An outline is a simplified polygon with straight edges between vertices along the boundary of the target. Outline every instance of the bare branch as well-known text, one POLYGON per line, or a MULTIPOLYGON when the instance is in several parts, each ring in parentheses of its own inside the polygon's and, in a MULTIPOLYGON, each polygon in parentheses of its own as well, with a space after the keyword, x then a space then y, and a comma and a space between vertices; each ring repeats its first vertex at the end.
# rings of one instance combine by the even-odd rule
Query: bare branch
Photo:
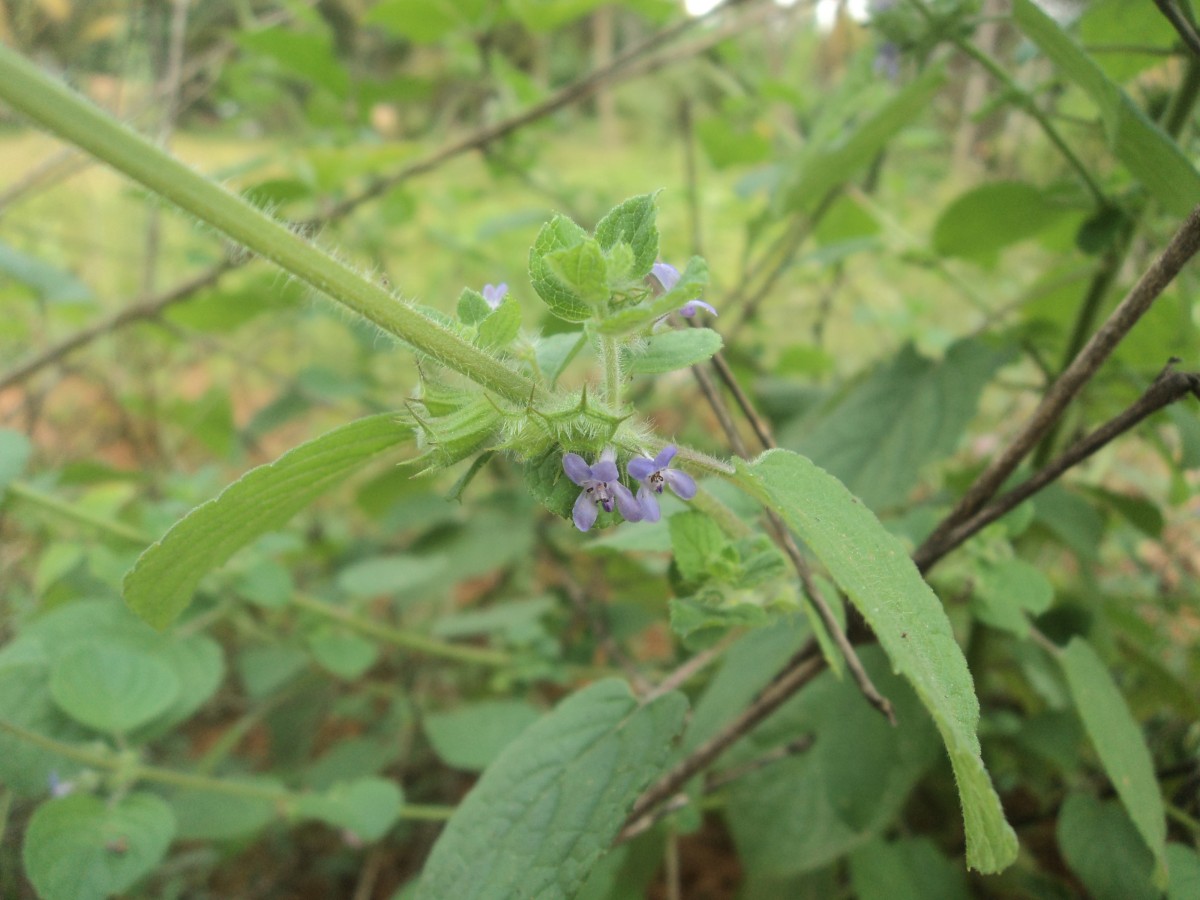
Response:
POLYGON ((914 554, 913 561, 924 573, 949 552, 1055 480, 1070 468, 1078 464, 1158 410, 1191 394, 1200 398, 1200 373, 1172 372, 1169 365, 1135 403, 1081 440, 1024 482, 1006 493, 948 532, 938 544, 932 544, 928 541, 914 554))
POLYGON ((1188 216, 1159 258, 1155 260, 1109 317, 1052 385, 1033 414, 1010 444, 986 467, 951 512, 925 541, 915 554, 915 558, 925 558, 944 542, 950 533, 982 508, 1063 413, 1067 406, 1183 267, 1200 248, 1200 205, 1188 216))
POLYGON ((1184 44, 1194 56, 1200 57, 1200 37, 1197 33, 1195 27, 1171 0, 1154 0, 1155 4, 1177 33, 1184 44))

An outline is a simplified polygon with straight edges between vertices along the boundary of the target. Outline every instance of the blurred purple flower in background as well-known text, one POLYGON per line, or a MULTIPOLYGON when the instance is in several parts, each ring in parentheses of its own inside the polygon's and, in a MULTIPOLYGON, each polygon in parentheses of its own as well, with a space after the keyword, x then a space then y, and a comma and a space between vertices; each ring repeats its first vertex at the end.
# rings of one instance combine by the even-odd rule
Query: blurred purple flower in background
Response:
POLYGON ((508 291, 508 285, 503 282, 498 285, 486 284, 481 291, 483 298, 490 308, 494 310, 501 304, 508 291))

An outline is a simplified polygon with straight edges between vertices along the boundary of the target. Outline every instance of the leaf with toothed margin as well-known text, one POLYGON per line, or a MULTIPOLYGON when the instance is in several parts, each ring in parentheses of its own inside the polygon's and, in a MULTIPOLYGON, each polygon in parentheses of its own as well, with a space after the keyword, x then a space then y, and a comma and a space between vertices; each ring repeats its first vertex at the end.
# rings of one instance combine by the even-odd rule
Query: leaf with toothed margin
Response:
POLYGON ((536 292, 556 316, 571 322, 582 322, 591 318, 594 311, 555 276, 545 257, 550 253, 573 247, 583 242, 587 237, 585 230, 565 216, 557 215, 540 229, 529 254, 529 273, 532 284, 536 292))
POLYGON ((567 898, 576 896, 590 870, 609 848, 641 790, 666 764, 674 738, 683 726, 688 703, 683 695, 674 691, 641 705, 623 681, 605 678, 574 693, 516 737, 489 766, 451 818, 430 855, 416 892, 416 900, 465 900, 507 897, 567 898))
POLYGON ((952 633, 946 613, 897 538, 890 534, 873 514, 836 479, 804 457, 786 450, 771 450, 752 462, 736 460, 733 482, 771 510, 775 510, 825 566, 830 575, 865 617, 896 670, 910 682, 940 731, 954 771, 964 814, 968 865, 986 873, 999 872, 1015 860, 1018 848, 1015 834, 1006 821, 998 797, 983 763, 977 733, 979 706, 966 660, 952 633))
POLYGON ((622 335, 643 329, 656 320, 676 311, 690 301, 700 298, 708 284, 708 266, 701 257, 692 257, 673 289, 649 302, 644 302, 618 311, 606 317, 597 327, 598 332, 613 335, 622 335))
POLYGON ((124 580, 124 598, 132 610, 149 624, 163 629, 185 609, 202 577, 259 536, 283 526, 296 513, 365 464, 410 437, 410 429, 390 412, 354 421, 295 448, 269 464, 251 470, 215 498, 191 511, 142 554, 124 580))
POLYGON ((640 279, 649 273, 657 257, 659 244, 659 235, 656 223, 656 192, 633 197, 623 202, 606 214, 596 226, 595 237, 601 248, 607 252, 612 250, 619 243, 628 244, 633 256, 629 274, 640 279))
POLYGON ((555 278, 577 298, 591 307, 597 307, 605 303, 609 298, 608 274, 607 261, 599 244, 593 238, 585 238, 580 242, 570 247, 549 252, 544 255, 543 260, 555 278))

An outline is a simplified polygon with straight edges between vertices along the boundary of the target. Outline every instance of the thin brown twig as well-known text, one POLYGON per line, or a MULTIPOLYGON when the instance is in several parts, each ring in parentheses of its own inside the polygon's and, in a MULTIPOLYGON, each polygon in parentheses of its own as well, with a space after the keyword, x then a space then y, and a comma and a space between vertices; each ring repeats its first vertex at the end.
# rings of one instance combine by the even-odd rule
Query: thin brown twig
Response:
POLYGON ((1068 405, 1183 267, 1200 248, 1200 205, 1188 216, 1159 257, 1152 263, 1109 317, 1051 386, 1030 418, 1005 449, 987 466, 955 506, 916 552, 915 557, 929 557, 952 531, 979 511, 995 494, 1020 463, 1061 416, 1068 405))
POLYGON ((1195 56, 1200 57, 1200 38, 1194 26, 1181 11, 1175 5, 1171 0, 1154 0, 1155 4, 1174 29, 1184 44, 1195 56))
POLYGON ((704 770, 729 747, 780 707, 824 668, 824 662, 814 640, 810 639, 804 647, 798 664, 791 665, 775 680, 765 687, 747 707, 716 734, 696 748, 655 782, 638 798, 626 820, 627 824, 635 822, 673 796, 693 777, 704 770))
POLYGON ((1153 413, 1191 394, 1200 398, 1200 373, 1173 372, 1169 364, 1155 381, 1132 405, 1079 441, 1028 479, 996 499, 967 520, 948 532, 943 540, 936 545, 924 544, 913 556, 913 561, 922 572, 926 572, 943 557, 968 539, 1058 478, 1069 469, 1088 458, 1121 434, 1131 429, 1153 413))
MULTIPOLYGON (((710 795, 743 777, 784 759, 806 752, 811 748, 816 739, 811 733, 806 733, 797 738, 776 747, 741 765, 717 774, 705 782, 701 794, 710 795)), ((614 842, 618 844, 626 842, 650 829, 661 820, 692 803, 692 797, 684 791, 674 795, 641 817, 622 828, 614 842)))
MULTIPOLYGON (((809 565, 784 522, 773 510, 766 509, 766 518, 774 539, 788 558, 800 579, 804 594, 815 610, 846 661, 847 667, 864 697, 887 718, 892 725, 897 725, 893 705, 875 686, 827 601, 817 585, 809 565)), ((741 388, 734 374, 719 351, 712 359, 713 366, 733 395, 744 416, 751 424, 764 449, 773 449, 776 445, 768 425, 758 414, 749 398, 741 388)), ((749 458, 749 452, 734 424, 726 403, 702 366, 693 366, 693 374, 727 434, 735 453, 743 458, 749 458)))
POLYGON ((139 301, 71 335, 0 375, 0 390, 16 385, 42 369, 58 362, 74 351, 101 337, 135 322, 156 318, 166 309, 191 297, 197 292, 214 284, 228 271, 241 264, 237 261, 226 259, 193 277, 154 297, 139 301))

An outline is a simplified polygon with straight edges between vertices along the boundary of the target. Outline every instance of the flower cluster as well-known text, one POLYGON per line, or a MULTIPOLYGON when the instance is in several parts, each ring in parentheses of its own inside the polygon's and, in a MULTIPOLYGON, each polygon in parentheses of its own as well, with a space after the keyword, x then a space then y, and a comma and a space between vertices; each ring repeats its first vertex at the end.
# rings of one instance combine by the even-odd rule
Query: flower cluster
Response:
POLYGON ((591 467, 579 454, 566 453, 563 458, 563 469, 572 482, 582 488, 572 510, 573 523, 580 531, 587 532, 598 518, 600 506, 608 513, 616 507, 627 521, 658 521, 661 515, 657 497, 667 485, 680 499, 689 500, 696 495, 697 487, 693 477, 669 466, 677 451, 671 444, 652 459, 644 457, 631 460, 627 468, 628 475, 641 483, 636 497, 620 480, 615 451, 607 447, 591 467))
MULTIPOLYGON (((659 262, 654 264, 650 274, 646 276, 646 282, 656 296, 666 293, 673 289, 681 277, 681 273, 672 264, 659 262)), ((679 308, 678 313, 686 318, 691 318, 695 316, 698 309, 703 309, 715 316, 718 314, 716 309, 708 303, 699 299, 689 301, 679 308)))

